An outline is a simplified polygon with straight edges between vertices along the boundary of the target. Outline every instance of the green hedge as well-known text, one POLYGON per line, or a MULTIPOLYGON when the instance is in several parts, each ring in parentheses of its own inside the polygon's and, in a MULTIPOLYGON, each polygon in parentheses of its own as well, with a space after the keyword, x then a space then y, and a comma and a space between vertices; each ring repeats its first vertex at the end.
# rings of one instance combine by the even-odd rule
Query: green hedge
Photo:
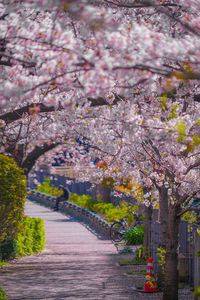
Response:
POLYGON ((19 168, 16 163, 13 159, 4 155, 0 154, 0 246, 4 245, 15 239, 18 233, 21 229, 21 223, 23 219, 24 215, 24 207, 26 196, 26 179, 23 173, 22 169, 19 168))
POLYGON ((6 294, 4 290, 0 287, 0 300, 6 300, 6 294))
POLYGON ((130 229, 128 232, 124 233, 124 236, 126 240, 126 244, 129 245, 139 245, 143 244, 144 234, 144 226, 138 226, 138 227, 130 229))
MULTIPOLYGON (((127 216, 130 218, 130 222, 133 221, 133 215, 128 212, 129 210, 133 210, 132 206, 127 205, 127 203, 122 201, 120 205, 116 206, 114 204, 110 203, 106 203, 102 201, 94 199, 91 196, 87 195, 79 195, 74 193, 72 194, 71 192, 70 196, 69 201, 95 213, 101 214, 106 221, 110 223, 111 223, 116 220, 123 218, 127 216)), ((44 181, 38 186, 36 190, 43 193, 53 196, 57 196, 61 194, 58 188, 51 184, 50 179, 49 177, 46 177, 44 181)), ((135 212, 137 208, 135 205, 134 210, 135 212)))
MULTIPOLYGON (((137 206, 133 207, 129 205, 123 200, 118 207, 111 203, 106 203, 102 201, 94 199, 88 195, 79 195, 71 192, 70 196, 69 201, 91 211, 102 215, 102 216, 107 222, 112 223, 116 220, 126 217, 128 217, 128 221, 129 225, 133 223, 133 214, 129 213, 129 211, 137 211, 137 206)), ((143 244, 144 234, 144 226, 139 226, 136 228, 134 228, 125 233, 125 237, 127 245, 139 245, 143 244)), ((36 190, 52 196, 57 196, 59 192, 57 188, 50 183, 50 178, 46 177, 43 183, 40 184, 36 190)))
POLYGON ((88 210, 95 212, 95 204, 98 203, 100 202, 94 199, 90 196, 88 195, 84 195, 80 196, 80 195, 74 193, 70 193, 70 196, 69 201, 82 207, 88 210))
POLYGON ((42 193, 44 193, 48 195, 54 196, 56 197, 62 195, 63 192, 57 188, 53 185, 51 184, 50 179, 49 177, 45 177, 44 181, 38 186, 36 190, 42 193))
POLYGON ((0 255, 2 260, 4 261, 14 259, 17 255, 17 244, 16 240, 12 240, 0 246, 0 255))
POLYGON ((92 197, 88 195, 84 195, 80 196, 74 193, 75 194, 70 194, 70 196, 69 201, 91 211, 102 215, 102 216, 107 222, 112 223, 116 220, 123 218, 127 216, 130 220, 131 223, 133 220, 133 215, 128 212, 134 209, 134 208, 126 203, 127 202, 123 201, 117 206, 111 203, 106 203, 102 201, 93 199, 92 197))
POLYGON ((45 246, 45 235, 44 222, 42 219, 38 218, 25 217, 23 224, 23 231, 18 234, 17 241, 17 255, 21 256, 34 254, 43 250, 45 246))
POLYGON ((39 252, 43 250, 45 246, 45 235, 44 222, 42 219, 38 218, 24 217, 23 223, 22 224, 22 228, 21 232, 19 232, 15 240, 10 241, 6 244, 0 246, 0 254, 3 260, 8 260, 12 259, 16 257, 34 254, 39 252))

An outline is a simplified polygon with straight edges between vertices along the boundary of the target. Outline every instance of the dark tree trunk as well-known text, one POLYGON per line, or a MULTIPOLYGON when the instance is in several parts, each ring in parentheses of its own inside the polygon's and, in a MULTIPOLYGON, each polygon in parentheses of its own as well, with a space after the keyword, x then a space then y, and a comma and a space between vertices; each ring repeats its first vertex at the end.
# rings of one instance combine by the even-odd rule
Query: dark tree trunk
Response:
MULTIPOLYGON (((145 206, 145 212, 144 210, 145 216, 144 234, 144 242, 143 246, 144 248, 143 255, 144 257, 148 257, 150 254, 150 236, 150 232, 152 216, 152 206, 150 196, 149 198, 150 204, 147 208, 147 206, 145 206)), ((151 188, 147 187, 148 186, 143 186, 143 194, 145 195, 147 193, 151 192, 151 188)))
POLYGON ((38 158, 47 152, 53 149, 59 145, 59 143, 55 143, 50 144, 43 144, 45 145, 41 146, 42 147, 36 146, 33 151, 28 154, 26 158, 21 165, 21 168, 23 168, 25 175, 29 175, 27 174, 29 173, 36 162, 38 158))
POLYGON ((150 254, 150 232, 152 217, 152 206, 151 203, 149 207, 145 206, 145 217, 144 234, 144 245, 143 243, 144 249, 143 256, 146 257, 148 257, 150 254))
MULTIPOLYGON (((159 217, 160 229, 159 244, 159 248, 166 250, 166 245, 168 226, 168 189, 163 186, 159 188, 159 217)), ((164 287, 164 277, 163 268, 162 266, 158 266, 157 279, 158 277, 157 282, 158 288, 161 289, 164 287)))
POLYGON ((2 115, 0 115, 0 119, 5 121, 8 125, 9 124, 17 120, 19 120, 22 118, 23 114, 27 113, 29 115, 31 114, 29 110, 35 106, 40 108, 40 113, 45 112, 53 112, 55 111, 55 107, 53 106, 46 106, 42 103, 32 103, 32 104, 22 107, 10 112, 6 113, 2 115))
POLYGON ((163 297, 163 300, 177 300, 178 298, 178 251, 179 229, 180 219, 181 218, 177 217, 177 212, 178 208, 172 207, 170 207, 169 210, 168 232, 167 236, 166 247, 166 266, 165 281, 165 285, 163 297))
POLYGON ((96 197, 97 199, 101 199, 101 201, 108 203, 112 202, 111 201, 111 189, 103 185, 98 185, 97 188, 96 193, 96 197))
POLYGON ((59 145, 59 143, 54 143, 50 144, 45 144, 40 147, 36 145, 32 152, 29 153, 25 159, 24 158, 24 145, 22 144, 16 146, 18 147, 14 148, 15 147, 11 148, 11 147, 8 149, 7 150, 10 154, 15 160, 19 167, 23 169, 26 176, 28 176, 29 173, 36 162, 38 158, 47 152, 53 149, 59 145))
POLYGON ((160 231, 159 246, 163 247, 165 250, 166 246, 166 244, 168 225, 168 194, 167 190, 163 185, 159 190, 159 220, 158 220, 160 224, 160 231))

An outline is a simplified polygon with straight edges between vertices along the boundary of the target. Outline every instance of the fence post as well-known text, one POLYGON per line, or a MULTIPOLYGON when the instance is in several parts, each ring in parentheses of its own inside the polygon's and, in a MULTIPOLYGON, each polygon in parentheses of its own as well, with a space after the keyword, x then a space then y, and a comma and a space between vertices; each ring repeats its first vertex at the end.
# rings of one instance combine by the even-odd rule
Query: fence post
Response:
MULTIPOLYGON (((200 286, 200 256, 199 256, 195 255, 194 260, 194 289, 198 288, 196 287, 199 286, 200 286)), ((196 229, 194 237, 194 244, 195 254, 199 253, 198 254, 200 255, 200 237, 196 229)))

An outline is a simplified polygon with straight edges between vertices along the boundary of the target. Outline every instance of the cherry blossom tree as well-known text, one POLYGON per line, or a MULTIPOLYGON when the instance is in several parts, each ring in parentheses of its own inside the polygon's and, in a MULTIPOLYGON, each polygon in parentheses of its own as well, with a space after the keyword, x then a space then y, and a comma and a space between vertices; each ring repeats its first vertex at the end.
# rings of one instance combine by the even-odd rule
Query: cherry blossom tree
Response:
POLYGON ((71 101, 74 105, 79 104, 89 97, 101 97, 108 94, 108 99, 110 99, 109 93, 113 91, 118 94, 135 96, 133 89, 142 83, 146 85, 143 94, 153 86, 158 74, 170 79, 165 81, 166 86, 175 84, 177 77, 181 76, 190 79, 199 78, 198 71, 194 69, 198 64, 198 6, 197 1, 192 1, 192 5, 189 10, 188 1, 145 1, 134 4, 126 3, 116 3, 111 1, 88 3, 73 1, 10 1, 8 5, 1 4, 1 62, 2 68, 1 105, 4 110, 8 105, 10 110, 20 104, 38 102, 48 105, 59 106, 60 101, 65 108, 71 101), (193 72, 183 64, 188 62, 194 66, 193 72), (191 25, 187 24, 186 20, 191 21, 191 25), (177 64, 177 57, 181 58, 177 64))
POLYGON ((28 172, 39 157, 51 149, 65 146, 65 150, 74 152, 72 160, 77 167, 81 164, 89 165, 96 156, 105 160, 108 167, 93 169, 83 174, 82 179, 94 177, 101 182, 103 178, 112 177, 116 183, 121 183, 121 178, 133 177, 135 181, 153 187, 160 204, 161 246, 166 244, 166 287, 163 299, 178 299, 177 288, 177 262, 178 228, 180 217, 185 211, 189 210, 192 199, 199 192, 199 112, 199 62, 200 41, 199 36, 199 14, 200 8, 198 0, 144 1, 61 1, 34 0, 0 2, 0 66, 1 70, 0 81, 0 116, 1 152, 11 155, 28 172), (86 137, 91 145, 88 158, 81 156, 79 152, 74 150, 74 139, 80 136, 86 137))
MULTIPOLYGON (((200 143, 199 132, 200 125, 199 116, 199 103, 194 102, 192 97, 188 99, 187 106, 182 99, 182 94, 175 99, 171 99, 166 96, 158 97, 150 96, 141 104, 128 103, 121 102, 114 106, 97 107, 93 110, 89 109, 83 118, 82 111, 86 109, 79 106, 76 110, 77 115, 74 129, 78 135, 87 138, 89 147, 89 156, 83 156, 77 151, 71 160, 78 170, 79 166, 92 166, 85 169, 80 180, 94 180, 102 184, 102 179, 110 185, 110 177, 119 186, 122 178, 133 178, 133 181, 153 189, 155 205, 159 201, 160 209, 160 216, 159 221, 161 226, 160 239, 160 246, 166 249, 166 288, 164 298, 177 297, 177 286, 178 282, 177 269, 178 229, 181 215, 195 207, 190 207, 199 190, 199 168, 200 164, 199 155, 199 147, 200 143), (97 157, 101 158, 105 163, 94 168, 91 162, 97 157)), ((64 146, 67 150, 69 145, 64 146)), ((148 207, 149 202, 145 201, 148 207)))
POLYGON ((79 130, 91 141, 94 156, 102 152, 102 157, 107 163, 107 167, 98 170, 97 178, 108 178, 112 176, 116 183, 120 184, 120 178, 133 178, 134 182, 142 183, 144 180, 146 185, 154 188, 154 193, 158 195, 152 198, 159 200, 160 210, 160 216, 159 220, 161 225, 160 240, 160 244, 166 251, 166 288, 164 296, 166 300, 173 295, 175 300, 177 296, 177 282, 178 284, 177 269, 178 230, 181 215, 196 207, 191 207, 194 197, 200 192, 199 171, 200 162, 199 157, 200 143, 199 132, 200 128, 199 115, 199 103, 195 103, 192 99, 187 104, 187 109, 182 99, 177 96, 176 100, 163 97, 150 97, 142 104, 132 104, 128 105, 123 103, 118 104, 115 108, 110 109, 109 107, 104 108, 105 112, 102 116, 97 115, 96 120, 84 118, 79 130))

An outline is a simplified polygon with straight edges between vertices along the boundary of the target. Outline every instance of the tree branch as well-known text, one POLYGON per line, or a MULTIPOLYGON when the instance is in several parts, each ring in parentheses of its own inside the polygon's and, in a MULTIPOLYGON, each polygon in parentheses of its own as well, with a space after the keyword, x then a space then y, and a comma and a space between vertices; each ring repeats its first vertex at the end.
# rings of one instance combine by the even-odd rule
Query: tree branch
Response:
POLYGON ((173 20, 177 22, 183 27, 187 30, 195 35, 200 36, 199 32, 192 27, 187 23, 184 22, 178 18, 173 14, 173 15, 169 13, 169 11, 164 8, 160 8, 159 7, 158 12, 162 13, 166 15, 173 20))
POLYGON ((28 113, 26 114, 31 115, 30 110, 31 108, 38 107, 40 113, 43 112, 51 112, 55 111, 55 107, 53 106, 47 106, 42 103, 33 103, 30 105, 25 106, 21 108, 20 108, 8 113, 4 114, 0 116, 0 119, 5 121, 7 125, 13 122, 22 118, 23 114, 28 113))
POLYGON ((0 65, 7 66, 13 66, 11 65, 13 64, 8 61, 1 61, 0 59, 0 65))
POLYGON ((178 7, 179 5, 172 3, 168 2, 170 3, 162 3, 158 4, 148 1, 141 2, 141 4, 122 4, 110 1, 111 0, 103 0, 107 3, 118 7, 131 8, 146 8, 150 7, 148 8, 155 7, 178 7))
POLYGON ((190 210, 194 211, 192 210, 196 211, 200 211, 200 207, 196 207, 196 205, 194 206, 188 207, 184 209, 182 209, 182 210, 177 216, 179 217, 186 213, 188 211, 192 211, 190 210))
POLYGON ((27 175, 30 171, 38 158, 42 155, 58 146, 61 143, 54 143, 50 144, 45 144, 42 146, 41 147, 37 146, 35 148, 32 152, 29 153, 27 157, 24 161, 21 166, 21 168, 23 168, 25 174, 27 175))
POLYGON ((166 69, 163 69, 163 70, 159 68, 151 66, 140 64, 135 64, 137 65, 127 66, 119 66, 121 65, 113 67, 112 70, 116 70, 120 69, 129 70, 136 69, 144 71, 149 71, 151 73, 155 74, 159 74, 163 76, 168 76, 173 72, 166 69))
POLYGON ((178 206, 185 202, 186 206, 192 198, 200 191, 200 189, 197 189, 197 190, 193 192, 190 196, 187 194, 183 195, 176 204, 176 206, 178 206))
POLYGON ((32 61, 28 61, 18 58, 16 58, 11 55, 7 54, 3 51, 0 51, 0 56, 2 57, 6 57, 13 60, 18 61, 24 64, 30 65, 31 67, 35 67, 36 65, 36 63, 32 61))
POLYGON ((200 166, 200 161, 197 162, 189 166, 186 171, 185 174, 189 173, 188 172, 196 167, 200 166))
POLYGON ((9 14, 8 13, 6 14, 2 14, 4 15, 0 16, 0 20, 4 20, 9 14))

